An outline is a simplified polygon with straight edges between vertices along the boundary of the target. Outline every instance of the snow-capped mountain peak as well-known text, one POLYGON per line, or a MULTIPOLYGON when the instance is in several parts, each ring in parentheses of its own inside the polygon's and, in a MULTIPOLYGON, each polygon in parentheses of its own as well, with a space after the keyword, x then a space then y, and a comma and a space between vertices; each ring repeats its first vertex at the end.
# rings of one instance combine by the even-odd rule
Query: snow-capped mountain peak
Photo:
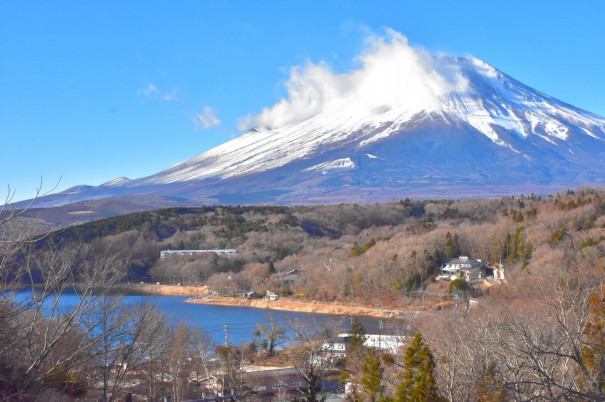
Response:
POLYGON ((416 104, 400 102, 396 99, 386 99, 383 105, 367 109, 367 103, 354 99, 345 103, 341 97, 327 104, 324 109, 302 121, 277 128, 258 128, 187 161, 178 164, 146 179, 147 183, 166 183, 213 178, 222 179, 271 170, 305 158, 339 144, 355 144, 355 148, 362 149, 412 127, 419 127, 425 120, 441 119, 451 125, 472 127, 496 145, 523 154, 528 154, 510 141, 512 133, 522 139, 538 138, 553 145, 568 141, 571 135, 587 136, 601 141, 605 139, 605 119, 562 102, 530 88, 517 81, 484 62, 472 57, 462 58, 441 57, 433 59, 433 64, 455 76, 457 84, 447 86, 447 90, 425 91, 425 97, 416 104))
POLYGON ((150 195, 170 198, 171 202, 202 203, 243 203, 372 202, 412 196, 447 197, 480 196, 523 192, 554 191, 575 186, 605 184, 605 118, 577 108, 531 88, 484 62, 472 57, 434 56, 410 46, 402 35, 391 32, 389 39, 377 39, 359 59, 359 69, 336 74, 324 62, 293 69, 286 85, 288 96, 255 116, 248 116, 238 124, 248 129, 241 136, 150 176, 132 180, 118 178, 99 186, 70 189, 54 199, 54 203, 129 195, 150 195))

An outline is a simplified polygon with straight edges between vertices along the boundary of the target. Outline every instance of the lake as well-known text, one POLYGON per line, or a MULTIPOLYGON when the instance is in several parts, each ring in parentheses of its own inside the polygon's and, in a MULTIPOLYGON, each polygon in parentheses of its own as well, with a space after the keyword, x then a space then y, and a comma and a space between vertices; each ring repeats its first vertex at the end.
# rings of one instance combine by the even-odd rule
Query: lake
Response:
MULTIPOLYGON (((345 332, 350 326, 350 317, 337 315, 293 312, 235 306, 226 306, 186 303, 187 296, 159 296, 137 295, 122 295, 122 303, 131 304, 143 301, 149 304, 157 305, 157 309, 162 312, 167 319, 175 324, 184 320, 190 325, 199 325, 211 338, 217 344, 225 343, 225 326, 228 326, 230 341, 236 345, 242 342, 251 340, 252 334, 256 327, 257 323, 267 323, 272 316, 276 323, 288 329, 287 336, 293 336, 293 331, 289 329, 288 324, 297 320, 301 322, 307 322, 311 325, 327 323, 339 323, 345 332)), ((369 317, 358 317, 368 333, 377 333, 380 326, 380 319, 369 317)), ((65 307, 75 304, 77 297, 73 292, 65 292, 61 297, 61 304, 65 307)), ((397 325, 398 319, 382 319, 383 332, 390 325, 397 325)), ((19 292, 18 298, 27 298, 28 292, 19 292)))

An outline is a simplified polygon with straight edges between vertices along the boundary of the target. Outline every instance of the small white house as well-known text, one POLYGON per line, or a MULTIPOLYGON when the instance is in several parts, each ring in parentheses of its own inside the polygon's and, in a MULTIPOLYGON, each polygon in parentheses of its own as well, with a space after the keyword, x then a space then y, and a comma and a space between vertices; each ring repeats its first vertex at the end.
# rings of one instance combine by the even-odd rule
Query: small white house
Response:
POLYGON ((457 258, 451 258, 443 262, 440 268, 442 274, 437 278, 442 279, 452 279, 463 278, 468 281, 484 277, 483 271, 485 267, 485 263, 479 259, 472 259, 466 256, 461 256, 457 258))
POLYGON ((271 301, 275 301, 279 299, 279 295, 268 290, 266 292, 266 298, 271 301))

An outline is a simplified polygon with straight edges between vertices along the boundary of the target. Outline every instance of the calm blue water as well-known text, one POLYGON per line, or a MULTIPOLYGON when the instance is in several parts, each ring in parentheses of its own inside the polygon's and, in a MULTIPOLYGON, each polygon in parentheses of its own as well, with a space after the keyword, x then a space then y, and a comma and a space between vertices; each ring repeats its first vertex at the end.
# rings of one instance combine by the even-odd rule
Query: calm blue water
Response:
MULTIPOLYGON (((287 328, 289 336, 293 336, 293 331, 289 329, 288 324, 296 320, 319 326, 323 323, 339 323, 342 328, 346 330, 350 325, 349 317, 323 314, 302 313, 253 308, 247 307, 225 306, 185 303, 186 296, 158 296, 124 295, 121 302, 128 304, 134 304, 141 301, 151 304, 156 305, 158 310, 162 312, 167 319, 175 324, 184 320, 190 325, 199 325, 212 339, 217 344, 225 342, 225 325, 228 325, 230 341, 235 344, 251 340, 253 331, 258 323, 266 323, 272 315, 277 324, 287 328)), ((66 291, 61 297, 61 306, 67 309, 77 301, 77 295, 66 291)), ((361 322, 370 333, 378 328, 378 319, 365 317, 360 317, 361 322)), ((21 292, 17 296, 24 299, 28 296, 28 292, 21 292)))

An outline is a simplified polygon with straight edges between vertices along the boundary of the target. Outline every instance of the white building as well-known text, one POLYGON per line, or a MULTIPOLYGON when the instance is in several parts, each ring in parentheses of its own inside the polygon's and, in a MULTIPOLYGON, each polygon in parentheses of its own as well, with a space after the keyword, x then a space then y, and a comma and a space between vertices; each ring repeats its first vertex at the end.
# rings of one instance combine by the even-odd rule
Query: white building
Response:
POLYGON ((209 253, 220 254, 232 254, 236 253, 236 249, 208 249, 206 250, 161 250, 160 254, 160 258, 165 258, 169 256, 191 256, 199 254, 209 253))
MULTIPOLYGON (((406 345, 406 337, 397 335, 367 334, 365 336, 364 346, 380 350, 385 352, 394 354, 397 353, 398 349, 406 345)), ((335 341, 324 344, 324 349, 328 355, 337 356, 346 356, 346 345, 349 340, 350 335, 347 333, 341 333, 335 341)))
POLYGON ((483 278, 484 274, 485 263, 479 259, 471 259, 466 256, 462 256, 455 258, 451 258, 443 262, 440 268, 442 274, 437 278, 442 279, 451 279, 451 280, 463 277, 466 281, 470 281, 474 279, 483 278))

